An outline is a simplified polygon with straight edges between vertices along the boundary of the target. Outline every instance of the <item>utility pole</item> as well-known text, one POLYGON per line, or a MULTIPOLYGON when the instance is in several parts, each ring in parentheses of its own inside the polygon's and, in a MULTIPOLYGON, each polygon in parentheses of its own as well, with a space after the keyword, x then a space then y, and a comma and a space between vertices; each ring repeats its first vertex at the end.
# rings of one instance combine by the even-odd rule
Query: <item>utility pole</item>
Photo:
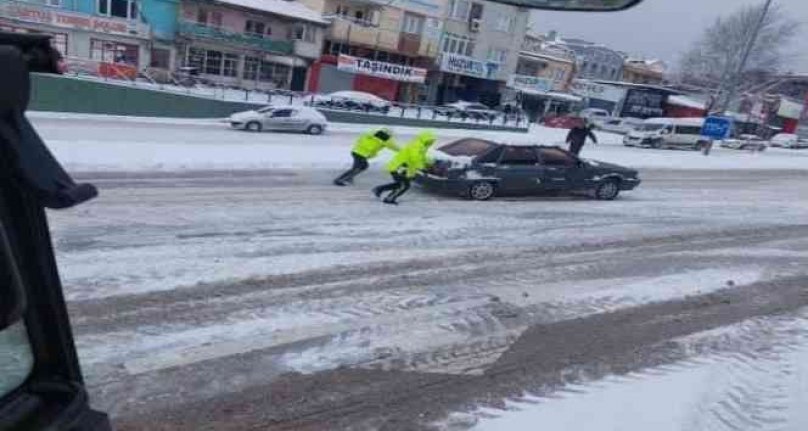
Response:
POLYGON ((751 52, 755 44, 771 6, 774 0, 766 0, 759 18, 752 32, 743 49, 741 59, 735 72, 727 78, 729 81, 725 90, 719 102, 718 111, 722 113, 729 109, 730 105, 735 98, 740 81, 742 77, 751 52))

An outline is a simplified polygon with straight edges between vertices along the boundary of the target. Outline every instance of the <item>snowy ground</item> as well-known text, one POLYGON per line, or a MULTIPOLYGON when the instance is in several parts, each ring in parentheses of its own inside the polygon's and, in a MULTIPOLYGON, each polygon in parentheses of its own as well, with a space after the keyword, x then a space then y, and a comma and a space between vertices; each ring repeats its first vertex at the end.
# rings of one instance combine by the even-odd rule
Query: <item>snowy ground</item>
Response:
MULTIPOLYGON (((78 178, 97 184, 101 197, 74 210, 50 212, 54 240, 82 361, 95 405, 113 414, 118 429, 225 430, 250 429, 366 429, 418 429, 432 424, 443 429, 519 430, 523 429, 638 430, 805 429, 806 351, 808 295, 798 290, 807 283, 808 245, 808 192, 803 153, 782 150, 755 154, 718 149, 709 158, 696 153, 632 149, 619 146, 619 137, 603 134, 604 145, 585 147, 586 156, 641 168, 642 187, 611 203, 575 198, 530 198, 472 202, 411 192, 396 209, 380 205, 367 190, 385 179, 376 165, 350 188, 334 188, 328 181, 347 163, 346 153, 358 127, 335 125, 329 135, 251 134, 227 130, 215 122, 141 121, 35 115, 31 116, 55 153, 78 178), (577 347, 571 357, 532 359, 555 352, 530 351, 554 343, 577 347), (588 328, 555 338, 541 328, 578 324, 588 328), (604 331, 605 345, 581 341, 570 335, 604 331), (632 313, 605 325, 598 320, 623 311, 632 313), (636 330, 619 330, 619 324, 636 321, 636 330), (514 401, 499 406, 505 395, 514 401)), ((561 140, 564 131, 536 128, 529 134, 486 134, 503 139, 561 140)), ((443 141, 471 132, 440 131, 443 141)))
MULTIPOLYGON (((357 135, 366 128, 360 125, 332 124, 327 134, 320 137, 286 133, 271 133, 253 134, 229 129, 218 120, 191 120, 157 119, 130 121, 92 116, 58 114, 64 118, 55 118, 55 114, 35 113, 29 115, 35 122, 51 148, 67 167, 75 171, 166 171, 225 169, 342 168, 349 157, 349 149, 357 135)), ((602 144, 585 146, 582 156, 639 168, 694 169, 808 169, 808 151, 773 149, 758 153, 717 148, 707 158, 699 152, 629 148, 622 146, 622 136, 597 132, 602 144)), ((474 136, 516 142, 534 142, 546 145, 563 145, 566 130, 534 126, 529 133, 471 131, 458 129, 438 130, 441 144, 461 137, 474 136)), ((402 140, 410 139, 418 130, 413 128, 399 127, 394 129, 402 140)), ((388 155, 384 153, 375 163, 381 165, 388 155)))

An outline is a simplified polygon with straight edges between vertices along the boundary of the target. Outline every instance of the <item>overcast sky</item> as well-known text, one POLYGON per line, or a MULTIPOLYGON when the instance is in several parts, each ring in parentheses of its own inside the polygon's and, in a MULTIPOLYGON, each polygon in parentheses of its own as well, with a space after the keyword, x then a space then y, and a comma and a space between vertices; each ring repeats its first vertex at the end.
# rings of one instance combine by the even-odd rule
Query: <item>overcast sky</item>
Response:
MULTIPOLYGON (((611 13, 585 13, 533 11, 533 29, 541 34, 553 29, 566 37, 575 37, 601 43, 630 54, 650 58, 661 58, 674 67, 681 53, 701 34, 702 30, 719 16, 747 4, 762 4, 764 0, 645 0, 638 6, 625 12, 611 13)), ((808 4, 808 0, 773 0, 804 26, 802 33, 791 50, 796 56, 791 68, 796 71, 808 72, 808 4)))

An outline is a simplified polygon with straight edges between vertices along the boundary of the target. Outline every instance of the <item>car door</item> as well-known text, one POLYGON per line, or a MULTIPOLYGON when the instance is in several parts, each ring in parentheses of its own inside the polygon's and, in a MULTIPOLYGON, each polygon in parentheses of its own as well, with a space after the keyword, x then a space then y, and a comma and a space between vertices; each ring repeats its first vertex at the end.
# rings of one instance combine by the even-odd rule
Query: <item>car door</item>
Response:
POLYGON ((542 184, 543 172, 534 146, 506 146, 503 150, 500 158, 495 169, 495 174, 500 180, 499 191, 506 194, 524 194, 538 191, 542 189, 542 184))
POLYGON ((586 179, 586 170, 582 168, 578 158, 566 151, 556 147, 540 147, 538 151, 542 168, 542 183, 545 189, 552 190, 574 190, 584 188, 584 184, 586 179))
POLYGON ((293 109, 288 118, 286 118, 287 130, 292 130, 299 131, 304 130, 307 126, 308 120, 307 116, 303 114, 301 110, 297 109, 293 109))
POLYGON ((285 108, 273 110, 265 121, 265 126, 267 129, 278 130, 288 130, 292 128, 293 122, 293 115, 296 110, 285 108))

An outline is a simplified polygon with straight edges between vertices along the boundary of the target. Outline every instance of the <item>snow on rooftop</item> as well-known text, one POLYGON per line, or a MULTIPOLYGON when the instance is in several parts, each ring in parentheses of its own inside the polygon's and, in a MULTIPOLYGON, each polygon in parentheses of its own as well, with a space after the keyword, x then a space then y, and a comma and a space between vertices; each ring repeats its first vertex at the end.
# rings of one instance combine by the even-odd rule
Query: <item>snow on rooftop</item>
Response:
POLYGON ((328 21, 324 20, 320 13, 313 10, 294 0, 216 0, 220 3, 227 4, 270 13, 291 18, 322 24, 328 24, 328 21))

